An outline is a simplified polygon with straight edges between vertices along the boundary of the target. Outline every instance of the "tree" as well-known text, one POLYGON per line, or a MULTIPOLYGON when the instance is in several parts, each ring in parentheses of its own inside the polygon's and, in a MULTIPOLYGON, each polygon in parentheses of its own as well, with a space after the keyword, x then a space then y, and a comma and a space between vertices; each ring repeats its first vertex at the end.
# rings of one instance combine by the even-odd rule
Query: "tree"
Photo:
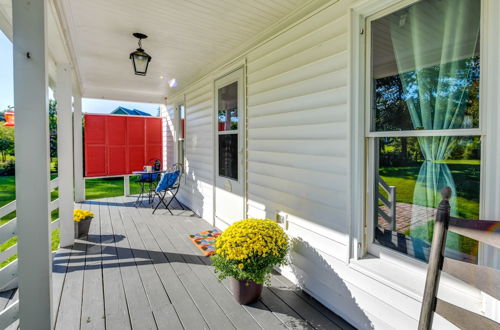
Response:
POLYGON ((50 157, 53 158, 57 157, 57 101, 52 99, 50 100, 49 101, 49 123, 50 145, 50 157))
POLYGON ((0 125, 0 155, 3 163, 4 162, 6 161, 6 156, 9 154, 13 154, 14 152, 14 128, 12 127, 7 127, 1 124, 0 125))

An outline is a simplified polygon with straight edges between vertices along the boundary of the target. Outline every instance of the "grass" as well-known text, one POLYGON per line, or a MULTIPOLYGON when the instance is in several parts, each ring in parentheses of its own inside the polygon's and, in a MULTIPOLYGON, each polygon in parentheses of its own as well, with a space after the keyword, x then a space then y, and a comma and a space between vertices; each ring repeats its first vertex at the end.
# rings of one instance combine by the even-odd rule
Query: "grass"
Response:
MULTIPOLYGON (((122 196, 124 192, 124 185, 123 178, 108 178, 104 179, 90 179, 86 180, 86 200, 122 196)), ((15 176, 0 176, 0 207, 4 206, 15 199, 15 176)), ((52 233, 51 240, 51 247, 53 251, 58 250, 60 239, 60 234, 59 229, 55 229, 52 233)), ((3 252, 17 243, 17 237, 14 237, 0 245, 0 252, 3 252)), ((140 191, 140 187, 135 178, 131 176, 130 183, 130 189, 132 194, 138 194, 140 191)), ((15 211, 0 218, 0 226, 8 222, 17 216, 15 211)), ((16 254, 1 262, 0 263, 0 268, 5 266, 17 258, 16 254)), ((56 220, 59 216, 59 210, 57 209, 51 212, 51 221, 56 220)), ((58 196, 58 191, 56 188, 51 194, 51 200, 55 200, 58 196)), ((50 179, 54 179, 57 175, 52 175, 50 179)))
MULTIPOLYGON (((89 200, 112 197, 123 196, 124 192, 124 183, 123 178, 106 178, 102 179, 86 179, 86 199, 89 200)), ((130 190, 131 194, 138 194, 140 191, 140 185, 136 181, 136 177, 130 177, 130 190)))
MULTIPOLYGON (((470 219, 479 219, 479 210, 480 164, 479 160, 450 160, 445 162, 447 163, 455 181, 457 197, 458 216, 470 219)), ((409 166, 405 167, 380 167, 380 174, 383 179, 388 185, 397 187, 396 195, 397 202, 401 202, 413 204, 413 194, 417 178, 420 170, 420 166, 409 166)), ((472 256, 477 256, 478 242, 469 238, 450 232, 447 239, 447 247, 451 249, 465 253, 472 256)), ((409 229, 404 234, 426 241, 430 242, 432 238, 434 221, 430 221, 423 225, 409 229)), ((435 207, 438 205, 425 205, 435 207)))
MULTIPOLYGON (((478 219, 479 215, 479 196, 480 164, 474 161, 449 163, 449 168, 453 176, 455 183, 457 196, 458 216, 471 219, 478 219)), ((413 203, 413 194, 420 167, 418 166, 409 166, 405 167, 380 167, 380 174, 383 179, 388 185, 397 187, 396 198, 398 202, 413 203)), ((425 205, 435 207, 438 205, 425 205)))

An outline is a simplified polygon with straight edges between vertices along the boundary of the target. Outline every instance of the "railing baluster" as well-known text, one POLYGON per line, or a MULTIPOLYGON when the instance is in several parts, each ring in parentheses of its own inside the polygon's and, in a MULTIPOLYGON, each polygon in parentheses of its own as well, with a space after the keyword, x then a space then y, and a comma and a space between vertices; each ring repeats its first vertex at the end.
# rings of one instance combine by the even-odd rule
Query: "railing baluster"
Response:
POLYGON ((427 330, 431 329, 433 320, 434 312, 436 308, 437 296, 438 289, 441 272, 443 265, 445 245, 450 216, 450 207, 449 200, 451 197, 452 192, 450 187, 445 187, 442 191, 442 195, 443 199, 440 203, 437 211, 431 248, 429 257, 428 268, 422 304, 418 329, 421 330, 427 330))

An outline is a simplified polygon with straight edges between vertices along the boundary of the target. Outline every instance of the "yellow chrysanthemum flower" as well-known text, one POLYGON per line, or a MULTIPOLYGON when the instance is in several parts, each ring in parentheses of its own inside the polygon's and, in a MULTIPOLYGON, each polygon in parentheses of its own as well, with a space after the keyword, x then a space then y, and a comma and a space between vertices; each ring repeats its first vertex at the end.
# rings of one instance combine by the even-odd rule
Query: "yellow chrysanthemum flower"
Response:
POLYGON ((86 210, 75 209, 73 215, 73 219, 75 222, 79 222, 93 217, 94 215, 94 213, 90 211, 86 210))

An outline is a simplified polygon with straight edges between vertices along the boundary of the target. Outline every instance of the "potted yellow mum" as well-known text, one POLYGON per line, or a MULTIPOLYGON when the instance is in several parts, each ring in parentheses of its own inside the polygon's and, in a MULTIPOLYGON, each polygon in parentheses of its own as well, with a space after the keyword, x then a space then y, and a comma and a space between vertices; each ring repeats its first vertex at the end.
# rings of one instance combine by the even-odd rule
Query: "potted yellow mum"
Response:
POLYGON ((264 282, 268 281, 273 267, 285 264, 289 246, 288 237, 280 226, 272 220, 266 219, 247 219, 236 222, 226 229, 216 240, 216 250, 212 258, 215 271, 221 280, 227 277, 231 277, 231 286, 234 297, 241 304, 251 304, 260 298, 264 282))
POLYGON ((78 209, 76 209, 75 208, 73 217, 74 221, 74 224, 75 238, 79 238, 84 236, 88 236, 88 232, 90 227, 90 223, 94 215, 94 213, 90 211, 78 209))

